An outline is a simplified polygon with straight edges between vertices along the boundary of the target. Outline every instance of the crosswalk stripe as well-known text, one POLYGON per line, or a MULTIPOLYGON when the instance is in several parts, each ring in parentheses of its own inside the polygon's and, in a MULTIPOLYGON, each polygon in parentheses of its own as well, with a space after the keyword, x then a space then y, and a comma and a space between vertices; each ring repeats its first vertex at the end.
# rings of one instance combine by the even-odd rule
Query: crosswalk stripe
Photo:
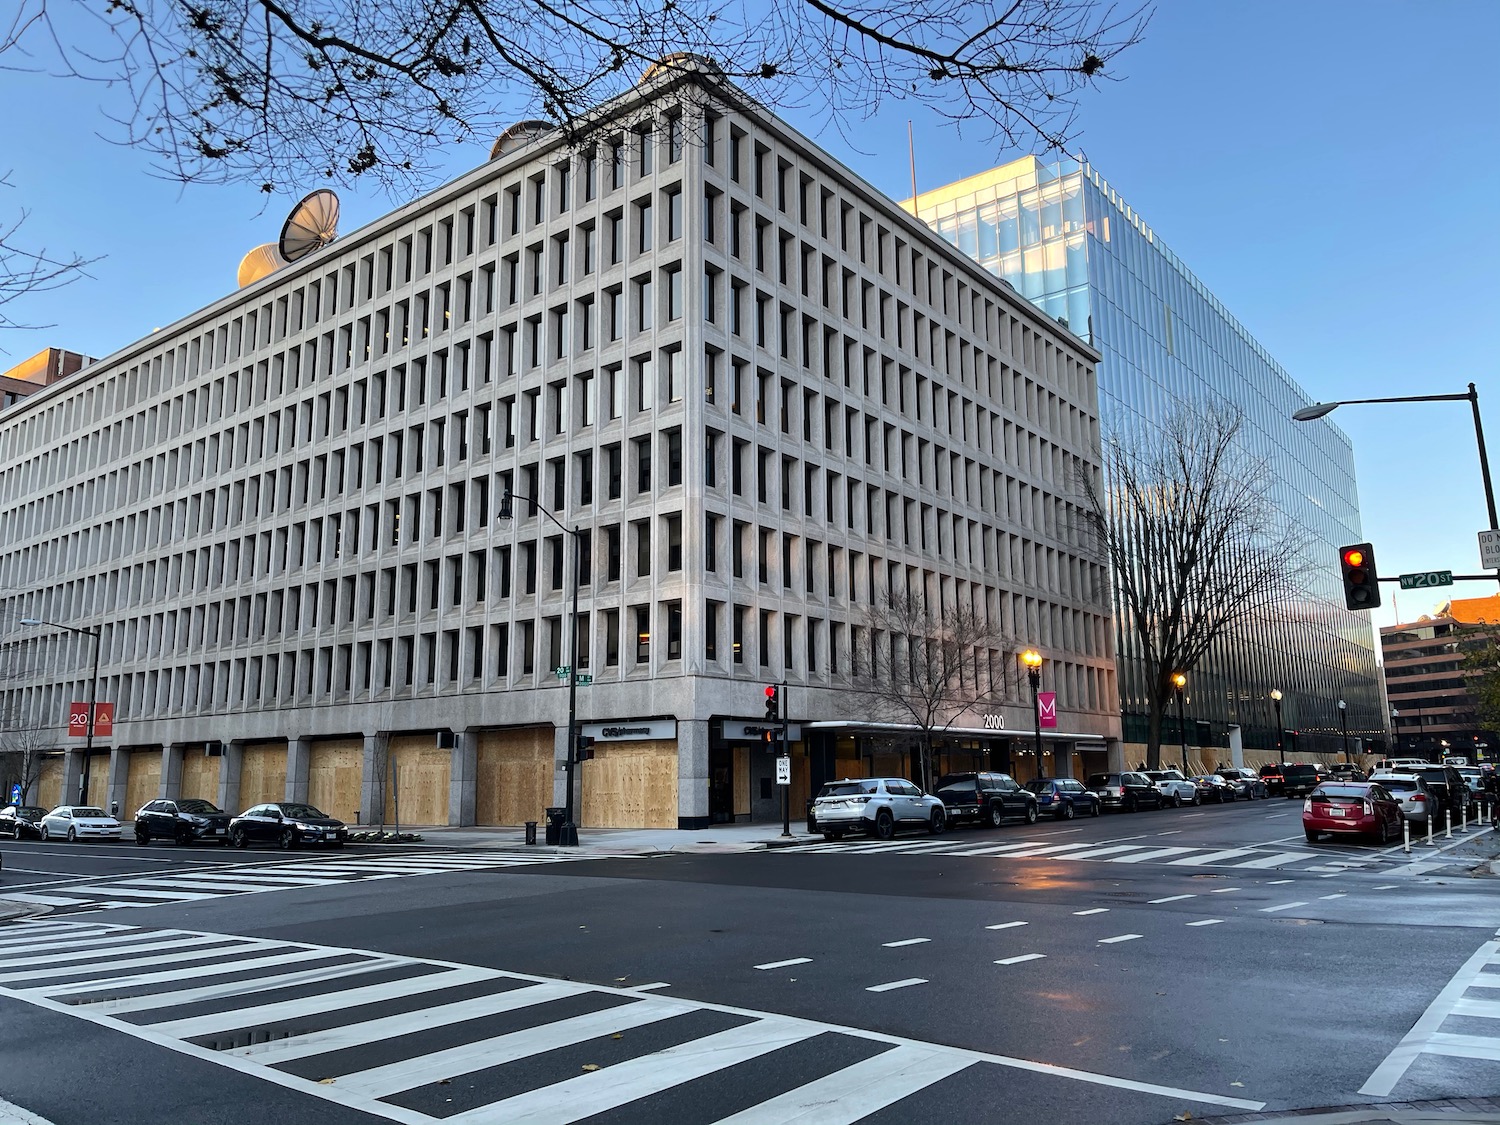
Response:
MULTIPOLYGON (((18 943, 0 948, 0 959, 15 954, 43 951, 73 950, 83 946, 92 949, 106 949, 111 946, 145 941, 152 937, 161 938, 182 932, 173 930, 147 932, 132 932, 122 934, 112 931, 59 940, 40 940, 34 937, 25 939, 24 944, 18 943)), ((48 961, 57 959, 49 956, 48 961)))
POLYGON ((1191 856, 1168 861, 1168 865, 1189 866, 1201 866, 1219 863, 1232 858, 1253 854, 1254 849, 1248 848, 1238 848, 1210 852, 1203 855, 1191 856))
POLYGON ((1107 862, 1116 863, 1134 863, 1161 858, 1171 855, 1178 855, 1195 849, 1186 847, 1167 847, 1148 850, 1140 854, 1117 856, 1112 858, 1107 862))
POLYGON ((335 1083, 342 1089, 373 1098, 382 1098, 432 1081, 437 1076, 452 1077, 526 1058, 548 1051, 694 1012, 694 1004, 650 998, 414 1057, 362 1071, 336 1076, 335 1083))
POLYGON ((128 886, 136 888, 216 892, 203 897, 217 897, 251 892, 302 889, 308 886, 320 886, 333 885, 334 881, 329 880, 271 883, 263 880, 247 881, 236 879, 212 879, 169 876, 152 880, 133 880, 128 886))
MULTIPOLYGON (((148 939, 118 950, 99 947, 116 939, 107 938, 98 943, 89 943, 89 949, 71 949, 65 952, 22 957, 0 956, 0 969, 14 969, 32 965, 54 965, 58 963, 97 959, 102 956, 113 956, 117 954, 132 954, 170 949, 184 949, 207 944, 224 945, 224 937, 186 934, 180 931, 170 931, 166 933, 144 934, 139 936, 148 939)), ((117 962, 101 962, 106 967, 117 962)))
POLYGON ((453 1125, 563 1125, 590 1117, 797 1043, 822 1033, 816 1026, 774 1019, 757 1021, 630 1060, 446 1118, 453 1125))
POLYGON ((1488 1000, 1473 1000, 1466 998, 1460 998, 1455 1003, 1452 1014, 1457 1015, 1487 1018, 1500 1018, 1500 1002, 1488 1000))
POLYGON ((131 899, 150 900, 151 904, 160 904, 201 900, 216 897, 215 895, 189 891, 149 890, 133 889, 129 886, 119 885, 111 885, 106 889, 110 897, 131 899))
POLYGON ((999 845, 988 845, 976 848, 965 848, 947 853, 954 855, 999 855, 1027 849, 1036 846, 1037 840, 1026 843, 1014 843, 999 845))
POLYGON ((231 1053, 270 1065, 374 1042, 542 1004, 591 991, 588 986, 559 982, 531 985, 431 1008, 426 1008, 313 1033, 234 1049, 231 1053))
POLYGON ((1135 851, 1140 849, 1141 845, 1135 844, 1117 845, 1096 848, 1082 852, 1077 852, 1059 858, 1071 860, 1090 859, 1103 856, 1135 851))
MULTIPOLYGON (((180 1038, 188 1038, 250 1026, 271 1020, 283 1022, 309 1015, 322 1013, 502 977, 507 975, 493 970, 465 966, 376 985, 300 998, 291 1001, 256 1006, 150 1024, 152 1030, 180 1038)), ((402 962, 392 959, 387 968, 402 962)))
MULTIPOLYGON (((369 962, 358 962, 298 970, 242 980, 128 997, 106 999, 97 1001, 81 1001, 79 1005, 114 1014, 180 1006, 287 987, 316 983, 370 972, 387 966, 369 962)), ((319 951, 301 951, 297 956, 304 961, 325 956, 319 951)), ((237 962, 222 969, 225 973, 240 972, 249 962, 237 962)))
POLYGON ((1054 854, 1088 848, 1089 844, 1075 843, 1026 848, 1009 853, 1008 858, 1044 856, 1051 854, 1056 858, 1066 858, 1066 857, 1054 854))
POLYGON ((148 986, 164 982, 175 983, 288 964, 329 958, 337 953, 319 949, 305 950, 300 949, 244 960, 226 961, 209 965, 184 966, 148 973, 134 973, 122 976, 111 975, 56 985, 22 989, 22 995, 33 994, 56 998, 94 992, 107 988, 112 991, 148 986))
POLYGON ((28 903, 47 906, 73 906, 78 904, 79 899, 62 897, 57 894, 44 894, 32 892, 11 891, 7 890, 5 896, 6 898, 28 903))
MULTIPOLYGON (((17 971, 0 973, 0 983, 18 981, 52 979, 89 973, 97 973, 104 969, 114 970, 220 957, 236 951, 233 947, 217 946, 213 948, 177 948, 173 952, 145 957, 91 964, 74 964, 62 967, 21 969, 17 971)), ((257 948, 267 948, 275 943, 264 941, 257 944, 257 948)))
POLYGON ((1452 1056, 1482 1059, 1492 1061, 1500 1061, 1500 1039, 1493 1038, 1449 1033, 1435 1032, 1431 1036, 1424 1049, 1430 1053, 1452 1056))
POLYGON ((904 1044, 719 1120, 713 1125, 849 1125, 974 1064, 971 1060, 951 1053, 904 1044))
POLYGON ((1284 852, 1273 854, 1256 859, 1230 865, 1237 869, 1265 869, 1278 867, 1299 860, 1313 859, 1318 858, 1301 852, 1284 852))

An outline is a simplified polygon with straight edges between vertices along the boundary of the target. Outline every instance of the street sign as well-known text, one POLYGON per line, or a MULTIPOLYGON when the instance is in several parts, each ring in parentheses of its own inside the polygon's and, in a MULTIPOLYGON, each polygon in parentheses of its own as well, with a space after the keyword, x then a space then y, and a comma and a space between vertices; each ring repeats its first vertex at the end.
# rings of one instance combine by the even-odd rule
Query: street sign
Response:
POLYGON ((571 673, 571 666, 560 666, 555 669, 555 674, 558 679, 567 679, 571 673))
POLYGON ((1400 589, 1411 589, 1452 586, 1453 578, 1451 570, 1434 571, 1403 574, 1399 576, 1400 589))
POLYGON ((580 674, 577 678, 577 683, 581 686, 588 686, 592 684, 593 680, 593 676, 590 674, 580 674))
POLYGON ((19 804, 21 800, 21 785, 18 783, 13 783, 10 789, 10 804, 19 804))
POLYGON ((776 760, 776 784, 780 786, 789 786, 791 782, 791 765, 789 756, 778 756, 776 760))
POLYGON ((1500 569, 1500 530, 1479 531, 1478 536, 1481 558, 1481 566, 1486 569, 1500 569))
POLYGON ((1038 711, 1039 727, 1044 728, 1057 728, 1057 708, 1055 692, 1039 692, 1038 697, 1038 711))

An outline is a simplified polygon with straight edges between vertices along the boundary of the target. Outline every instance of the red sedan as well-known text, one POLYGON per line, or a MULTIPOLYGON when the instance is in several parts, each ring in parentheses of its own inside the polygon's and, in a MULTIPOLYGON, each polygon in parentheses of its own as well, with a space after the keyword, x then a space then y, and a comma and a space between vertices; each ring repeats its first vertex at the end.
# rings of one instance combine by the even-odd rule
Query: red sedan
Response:
POLYGON ((1376 838, 1382 845, 1401 836, 1402 806, 1382 785, 1371 783, 1323 782, 1319 784, 1304 801, 1302 819, 1307 840, 1315 843, 1322 834, 1357 835, 1376 838))

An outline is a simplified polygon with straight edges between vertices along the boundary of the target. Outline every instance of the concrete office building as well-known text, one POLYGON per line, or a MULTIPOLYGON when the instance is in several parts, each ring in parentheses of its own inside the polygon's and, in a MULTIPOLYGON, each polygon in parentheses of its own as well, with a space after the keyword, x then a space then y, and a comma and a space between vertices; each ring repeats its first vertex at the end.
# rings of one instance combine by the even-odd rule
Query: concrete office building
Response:
POLYGON ((0 373, 0 411, 59 379, 74 373, 92 361, 89 357, 63 349, 47 348, 22 362, 0 373))
MULTIPOLYGON (((1237 727, 1252 761, 1275 761, 1279 737, 1271 692, 1280 689, 1287 751, 1333 753, 1343 744, 1337 700, 1347 701, 1349 732, 1377 751, 1384 743, 1386 724, 1374 632, 1367 615, 1345 609, 1338 563, 1339 547, 1363 540, 1352 450, 1348 437, 1326 421, 1309 425, 1290 420, 1311 398, 1093 167, 1073 160, 1052 164, 1028 157, 927 192, 904 204, 952 244, 1099 349, 1100 418, 1105 431, 1146 428, 1181 403, 1228 403, 1243 410, 1248 447, 1273 466, 1275 506, 1302 529, 1310 546, 1301 594, 1280 612, 1221 640, 1189 677, 1187 742, 1205 748, 1204 762, 1227 758, 1229 729, 1237 727)), ((1130 630, 1117 618, 1123 734, 1133 762, 1147 736, 1147 678, 1130 630)), ((1164 723, 1164 741, 1179 741, 1175 714, 1164 723)))
MULTIPOLYGON (((780 819, 771 755, 762 738, 764 685, 780 681, 794 730, 792 808, 830 775, 907 772, 899 724, 881 720, 868 695, 869 606, 892 590, 978 611, 1013 641, 974 655, 977 677, 1002 689, 992 705, 953 717, 939 763, 1031 770, 1031 700, 1015 654, 1033 645, 1046 657, 1042 689, 1058 691, 1058 728, 1045 732, 1049 770, 1101 765, 1119 723, 1105 573, 1077 544, 1069 480, 1098 440, 1093 350, 699 63, 657 72, 601 110, 589 149, 537 126, 513 130, 475 171, 26 399, 0 417, 0 622, 33 657, 0 691, 5 712, 54 728, 88 692, 92 637, 14 625, 23 616, 101 632, 100 698, 115 704, 115 725, 90 770, 90 799, 129 812, 157 794, 205 796, 234 811, 267 799, 305 798, 352 822, 392 818, 398 789, 403 823, 516 824, 563 802, 572 538, 523 501, 502 521, 503 495, 532 497, 580 535, 579 716, 598 756, 579 766, 583 826, 699 826, 725 819, 780 819)), ((76 792, 83 757, 74 749, 48 767, 42 803, 76 792)))
POLYGON ((1500 747, 1500 734, 1483 726, 1464 674, 1465 651, 1480 646, 1500 627, 1500 594, 1481 598, 1454 599, 1415 621, 1381 628, 1383 664, 1394 741, 1393 752, 1439 759, 1449 755, 1466 756, 1473 762, 1494 760, 1500 747))

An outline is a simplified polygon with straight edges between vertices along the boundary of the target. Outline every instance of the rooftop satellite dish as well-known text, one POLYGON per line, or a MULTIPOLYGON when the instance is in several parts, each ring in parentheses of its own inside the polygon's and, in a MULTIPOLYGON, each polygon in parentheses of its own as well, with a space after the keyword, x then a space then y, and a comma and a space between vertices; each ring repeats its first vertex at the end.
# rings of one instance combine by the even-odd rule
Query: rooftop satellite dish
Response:
POLYGON ((490 158, 492 160, 521 148, 555 128, 550 122, 536 120, 524 120, 509 127, 499 136, 492 147, 490 158))
POLYGON ((246 254, 240 264, 238 271, 238 286, 242 288, 252 284, 271 274, 286 264, 285 259, 281 257, 276 244, 268 243, 256 247, 246 254))
POLYGON ((295 207, 284 223, 277 245, 281 257, 288 263, 293 263, 331 243, 336 238, 339 213, 338 197, 330 190, 320 189, 308 195, 295 207))
POLYGON ((703 55, 691 52, 677 52, 662 57, 646 68, 637 84, 645 83, 659 73, 674 71, 698 71, 717 76, 722 76, 722 70, 713 60, 703 55))

